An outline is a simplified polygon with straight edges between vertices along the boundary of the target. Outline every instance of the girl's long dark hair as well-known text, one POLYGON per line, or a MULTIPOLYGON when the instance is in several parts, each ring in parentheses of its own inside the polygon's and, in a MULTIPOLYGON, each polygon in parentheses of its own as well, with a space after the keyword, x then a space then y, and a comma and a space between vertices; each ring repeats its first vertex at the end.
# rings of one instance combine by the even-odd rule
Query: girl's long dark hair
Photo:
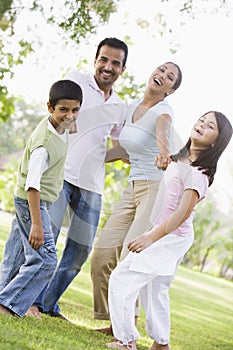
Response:
MULTIPOLYGON (((217 163, 222 153, 227 146, 232 136, 232 126, 228 119, 227 119, 225 115, 220 112, 215 111, 211 111, 204 114, 203 116, 209 113, 214 113, 216 120, 218 128, 219 134, 213 146, 205 150, 201 151, 198 157, 191 165, 199 168, 205 174, 209 177, 209 187, 213 182, 214 178, 217 168, 217 163)), ((191 139, 189 138, 185 146, 176 154, 171 156, 172 160, 177 162, 180 159, 184 158, 189 154, 189 150, 191 145, 191 139)))

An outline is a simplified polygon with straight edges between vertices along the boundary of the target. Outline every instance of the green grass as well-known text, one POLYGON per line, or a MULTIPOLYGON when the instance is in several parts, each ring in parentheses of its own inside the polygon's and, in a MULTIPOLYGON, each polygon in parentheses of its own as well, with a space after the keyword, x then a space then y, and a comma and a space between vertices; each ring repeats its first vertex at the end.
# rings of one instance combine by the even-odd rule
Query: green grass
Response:
MULTIPOLYGON (((170 290, 171 308, 171 350, 233 350, 233 286, 232 282, 180 267, 176 278, 170 290)), ((93 319, 93 311, 92 288, 89 269, 89 260, 80 273, 60 299, 61 312, 73 322, 70 323, 44 315, 41 322, 31 317, 26 317, 22 319, 0 315, 0 350, 87 350, 106 349, 106 343, 112 339, 96 332, 93 329, 109 325, 108 321, 98 321, 93 319)), ((147 350, 152 342, 147 336, 145 328, 145 316, 143 310, 137 324, 141 336, 138 342, 138 350, 147 350)), ((0 214, 0 257, 2 254, 10 226, 11 219, 0 214)), ((58 252, 61 253, 65 237, 61 235, 58 244, 58 252)))

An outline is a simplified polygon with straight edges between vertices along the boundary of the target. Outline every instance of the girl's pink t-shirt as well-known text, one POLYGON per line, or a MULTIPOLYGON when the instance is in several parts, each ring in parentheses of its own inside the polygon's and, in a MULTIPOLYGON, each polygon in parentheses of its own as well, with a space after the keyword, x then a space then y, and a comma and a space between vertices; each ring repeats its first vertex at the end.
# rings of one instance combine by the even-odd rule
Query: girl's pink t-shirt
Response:
MULTIPOLYGON (((164 173, 164 176, 161 182, 154 206, 151 215, 150 220, 152 224, 157 226, 165 221, 176 209, 179 205, 182 196, 184 191, 188 189, 192 189, 197 191, 199 196, 199 202, 205 197, 208 187, 208 179, 207 175, 203 174, 201 170, 188 164, 179 161, 170 163, 167 169, 164 173)), ((195 210, 196 206, 193 211, 189 217, 175 230, 171 233, 182 236, 193 233, 193 223, 192 223, 195 210)))

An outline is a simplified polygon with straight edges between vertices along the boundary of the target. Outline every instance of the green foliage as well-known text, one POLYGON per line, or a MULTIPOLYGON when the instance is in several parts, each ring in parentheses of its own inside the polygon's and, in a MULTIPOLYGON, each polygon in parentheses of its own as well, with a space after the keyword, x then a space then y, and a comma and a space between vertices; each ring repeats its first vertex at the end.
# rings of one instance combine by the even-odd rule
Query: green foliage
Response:
POLYGON ((5 78, 12 78, 16 66, 22 64, 25 57, 32 51, 32 47, 30 43, 22 39, 15 41, 14 38, 14 26, 15 20, 17 16, 19 6, 14 7, 14 2, 11 0, 5 0, 1 1, 0 8, 0 29, 1 33, 0 44, 0 123, 7 120, 14 110, 14 100, 13 96, 9 95, 8 89, 4 81, 5 78))
POLYGON ((213 203, 207 200, 200 203, 197 208, 194 219, 195 242, 189 251, 185 259, 186 263, 189 262, 189 266, 195 267, 201 270, 203 270, 205 262, 206 262, 207 256, 214 247, 217 241, 212 237, 214 237, 214 233, 218 230, 220 225, 219 221, 215 216, 213 203))
POLYGON ((232 227, 229 231, 229 226, 226 227, 228 228, 224 231, 219 233, 220 234, 216 237, 218 245, 217 244, 213 253, 215 260, 216 258, 218 269, 218 275, 222 277, 227 277, 233 279, 233 231, 232 227))
POLYGON ((0 148, 0 154, 4 155, 18 151, 23 150, 30 135, 37 125, 48 113, 46 109, 39 103, 34 101, 26 103, 21 97, 15 100, 14 108, 14 112, 6 122, 1 125, 0 132, 0 137, 1 141, 0 148))
MULTIPOLYGON (((30 135, 42 118, 46 116, 46 111, 41 104, 32 101, 31 104, 26 103, 22 98, 18 98, 15 102, 15 111, 7 121, 1 125, 0 132, 1 145, 0 146, 0 155, 6 155, 23 150, 30 135)), ((13 158, 11 158, 4 172, 0 173, 0 191, 1 195, 0 200, 0 209, 9 212, 14 212, 13 194, 17 176, 17 170, 19 161, 13 158)))
POLYGON ((0 29, 1 33, 0 44, 0 124, 8 119, 14 110, 14 97, 10 95, 5 80, 10 78, 14 75, 15 67, 23 63, 25 57, 33 51, 33 43, 18 37, 18 32, 16 37, 14 26, 18 16, 26 7, 32 11, 40 11, 48 23, 55 25, 63 30, 64 37, 68 37, 79 44, 81 39, 95 32, 98 25, 107 22, 111 13, 116 11, 116 6, 117 0, 113 1, 101 0, 97 1, 89 0, 85 1, 75 0, 64 0, 59 12, 58 1, 50 1, 49 8, 48 4, 42 4, 37 0, 31 1, 31 5, 23 0, 1 0, 0 7, 0 29))
POLYGON ((100 221, 99 228, 102 228, 113 210, 116 202, 119 200, 122 194, 128 183, 128 177, 130 168, 129 164, 127 164, 121 161, 117 161, 113 163, 107 163, 105 166, 106 175, 105 178, 105 185, 103 193, 103 197, 100 221))
POLYGON ((6 168, 5 172, 0 173, 0 191, 1 195, 0 200, 0 210, 13 213, 14 211, 14 190, 16 182, 17 177, 17 173, 18 163, 16 160, 12 160, 6 168))
POLYGON ((195 239, 193 244, 183 260, 183 265, 197 269, 200 271, 207 271, 210 273, 226 277, 232 279, 233 273, 233 233, 232 229, 229 229, 229 223, 225 223, 226 218, 218 212, 214 204, 214 200, 209 194, 209 198, 199 204, 197 207, 194 219, 194 225, 195 239))
MULTIPOLYGON (((0 84, 0 124, 1 126, 1 122, 6 121, 14 111, 14 99, 13 97, 8 95, 8 91, 6 87, 7 86, 1 86, 0 84)), ((0 75, 1 73, 1 67, 0 69, 0 75)))
POLYGON ((127 72, 125 72, 122 77, 116 84, 116 88, 115 90, 123 100, 127 103, 131 103, 133 100, 138 99, 143 97, 145 89, 146 83, 140 84, 136 84, 134 81, 134 76, 130 74, 127 72))
MULTIPOLYGON (((48 24, 50 23, 57 28, 57 32, 66 40, 70 40, 79 45, 82 39, 91 37, 90 35, 96 33, 98 27, 103 24, 108 22, 111 14, 117 11, 117 7, 122 0, 59 0, 61 1, 52 0, 45 2, 38 0, 1 0, 0 5, 0 29, 1 33, 0 42, 0 122, 7 120, 12 113, 14 108, 13 97, 9 94, 5 80, 10 78, 14 75, 15 67, 23 62, 26 56, 32 52, 35 45, 34 38, 29 41, 23 37, 19 37, 19 33, 15 31, 15 24, 21 12, 26 10, 40 13, 48 24)), ((180 4, 180 13, 187 14, 193 16, 197 15, 203 10, 203 6, 199 6, 201 10, 197 11, 197 0, 183 0, 180 4)), ((210 1, 202 0, 201 2, 204 6, 204 11, 214 12, 223 9, 227 13, 231 10, 230 1, 224 0, 217 0, 215 6, 209 5, 210 1)), ((155 18, 156 27, 153 25, 160 36, 167 32, 173 33, 163 15, 159 14, 155 18)), ((136 20, 141 29, 147 29, 151 25, 146 19, 140 18, 136 20)), ((170 49, 171 53, 175 53, 178 47, 174 47, 170 49)), ((124 95, 127 96, 127 87, 124 95)), ((172 0, 159 0, 162 2, 172 0)))
POLYGON ((96 28, 100 25, 107 22, 111 14, 116 11, 116 3, 119 1, 99 0, 100 1, 86 0, 85 2, 80 0, 64 0, 64 5, 63 10, 60 15, 60 17, 55 13, 53 5, 51 7, 52 11, 51 12, 52 14, 49 18, 49 22, 57 24, 64 32, 68 34, 69 38, 79 44, 81 39, 85 38, 91 34, 96 33, 96 28))
POLYGON ((13 18, 12 9, 13 1, 15 0, 1 0, 0 5, 0 27, 2 30, 6 30, 11 24, 12 26, 13 18))

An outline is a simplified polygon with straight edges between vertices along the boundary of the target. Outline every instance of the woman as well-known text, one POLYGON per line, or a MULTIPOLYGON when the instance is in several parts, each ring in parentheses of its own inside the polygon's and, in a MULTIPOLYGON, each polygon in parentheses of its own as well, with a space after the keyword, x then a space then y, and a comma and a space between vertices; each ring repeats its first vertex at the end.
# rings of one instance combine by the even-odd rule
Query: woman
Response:
MULTIPOLYGON (((170 143, 172 143, 173 111, 165 98, 175 92, 180 85, 182 78, 182 74, 180 69, 175 63, 167 62, 156 69, 150 76, 144 96, 144 98, 132 104, 129 108, 125 126, 121 132, 119 139, 120 144, 129 155, 130 169, 129 184, 121 199, 102 230, 101 235, 94 248, 91 261, 91 273, 93 285, 94 305, 94 318, 99 319, 109 319, 108 298, 108 288, 109 276, 117 264, 118 260, 122 260, 128 253, 127 244, 133 239, 150 228, 149 219, 163 171, 154 166, 154 157, 159 154, 161 158, 161 168, 165 168, 170 159, 170 143)), ((113 333, 110 327, 97 330, 108 334, 113 333)), ((140 315, 136 310, 136 316, 140 315)))

